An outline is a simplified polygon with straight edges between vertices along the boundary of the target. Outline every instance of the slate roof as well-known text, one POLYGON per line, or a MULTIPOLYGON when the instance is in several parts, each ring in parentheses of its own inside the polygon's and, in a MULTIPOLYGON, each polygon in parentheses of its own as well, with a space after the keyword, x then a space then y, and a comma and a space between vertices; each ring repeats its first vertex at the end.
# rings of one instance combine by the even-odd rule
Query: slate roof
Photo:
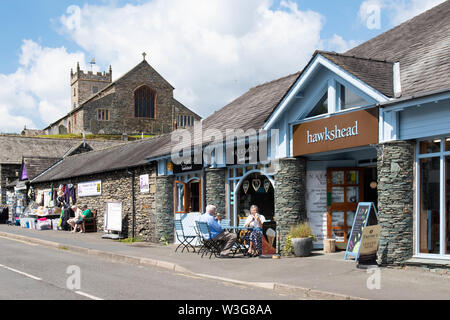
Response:
POLYGON ((65 158, 59 162, 50 170, 44 172, 32 181, 33 183, 40 182, 52 181, 93 174, 111 171, 143 165, 147 163, 146 157, 154 151, 158 150, 169 143, 171 138, 169 134, 153 138, 134 141, 126 143, 121 145, 71 156, 65 158))
POLYGON ((375 89, 388 97, 394 97, 393 86, 393 68, 394 62, 369 58, 370 59, 335 53, 333 52, 318 51, 316 52, 334 63, 375 89))
MULTIPOLYGON (((0 164, 22 164, 22 157, 36 157, 57 158, 61 159, 67 152, 75 147, 78 147, 83 141, 79 139, 55 139, 15 136, 0 136, 0 164)), ((95 150, 101 149, 121 143, 121 141, 100 141, 90 140, 85 142, 95 150)))
POLYGON ((400 62, 401 82, 403 95, 410 96, 430 91, 448 88, 450 87, 450 0, 445 2, 417 16, 378 36, 344 53, 361 57, 400 62))

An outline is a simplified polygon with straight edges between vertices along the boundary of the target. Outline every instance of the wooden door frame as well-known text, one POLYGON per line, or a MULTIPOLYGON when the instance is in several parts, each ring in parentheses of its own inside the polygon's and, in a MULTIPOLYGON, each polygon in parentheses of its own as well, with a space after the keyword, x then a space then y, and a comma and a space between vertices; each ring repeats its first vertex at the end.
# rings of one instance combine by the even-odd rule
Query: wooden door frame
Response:
POLYGON ((363 202, 364 194, 363 190, 364 186, 364 167, 329 167, 326 172, 327 176, 327 239, 332 239, 332 230, 344 230, 344 242, 339 241, 338 243, 347 243, 349 232, 350 227, 348 227, 347 220, 347 211, 356 211, 357 206, 359 202, 363 202), (332 186, 337 187, 344 187, 344 203, 329 204, 329 196, 331 201, 332 186), (338 226, 334 227, 332 225, 332 211, 344 211, 344 226, 342 227, 338 226), (358 186, 358 201, 353 204, 347 203, 347 188, 352 186, 358 186), (334 185, 331 183, 332 171, 344 171, 344 184, 338 184, 334 185), (346 177, 346 171, 358 171, 358 184, 347 184, 346 177), (356 208, 349 208, 350 205, 356 208))

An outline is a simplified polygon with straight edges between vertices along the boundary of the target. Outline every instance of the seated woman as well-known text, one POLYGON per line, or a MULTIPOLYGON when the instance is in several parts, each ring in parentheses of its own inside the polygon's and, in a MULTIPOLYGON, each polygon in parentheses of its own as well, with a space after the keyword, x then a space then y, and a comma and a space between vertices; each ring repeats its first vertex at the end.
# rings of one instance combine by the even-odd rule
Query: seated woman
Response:
POLYGON ((254 257, 258 256, 262 254, 262 226, 265 220, 265 216, 258 214, 258 208, 256 205, 252 205, 250 209, 250 214, 247 218, 244 227, 248 227, 255 228, 251 232, 249 237, 250 243, 248 253, 249 255, 254 257))

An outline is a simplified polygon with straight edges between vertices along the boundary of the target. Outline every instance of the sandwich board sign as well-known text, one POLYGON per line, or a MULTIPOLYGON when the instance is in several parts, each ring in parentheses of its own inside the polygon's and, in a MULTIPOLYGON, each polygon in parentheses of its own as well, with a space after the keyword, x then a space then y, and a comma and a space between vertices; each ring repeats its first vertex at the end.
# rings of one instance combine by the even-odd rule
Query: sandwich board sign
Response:
POLYGON ((357 262, 359 258, 361 249, 361 245, 363 238, 364 229, 368 226, 377 224, 378 215, 375 207, 373 202, 359 202, 356 213, 354 219, 350 236, 348 240, 346 252, 344 256, 345 260, 349 255, 355 257, 355 261, 357 262))

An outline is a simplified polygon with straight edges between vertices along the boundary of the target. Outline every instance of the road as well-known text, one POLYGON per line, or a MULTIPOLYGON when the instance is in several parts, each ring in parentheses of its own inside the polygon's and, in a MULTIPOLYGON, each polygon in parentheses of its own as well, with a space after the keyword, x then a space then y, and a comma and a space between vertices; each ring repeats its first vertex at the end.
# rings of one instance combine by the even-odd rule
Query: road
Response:
POLYGON ((196 300, 229 300, 233 299, 242 300, 260 300, 295 299, 295 297, 279 294, 269 290, 257 288, 251 288, 203 278, 177 273, 163 269, 111 262, 100 258, 67 252, 63 250, 40 246, 0 237, 0 300, 17 299, 32 300, 36 299, 53 300, 83 300, 87 299, 98 300, 120 300, 124 299, 145 300, 158 300, 162 299, 173 300, 191 299, 196 300))

